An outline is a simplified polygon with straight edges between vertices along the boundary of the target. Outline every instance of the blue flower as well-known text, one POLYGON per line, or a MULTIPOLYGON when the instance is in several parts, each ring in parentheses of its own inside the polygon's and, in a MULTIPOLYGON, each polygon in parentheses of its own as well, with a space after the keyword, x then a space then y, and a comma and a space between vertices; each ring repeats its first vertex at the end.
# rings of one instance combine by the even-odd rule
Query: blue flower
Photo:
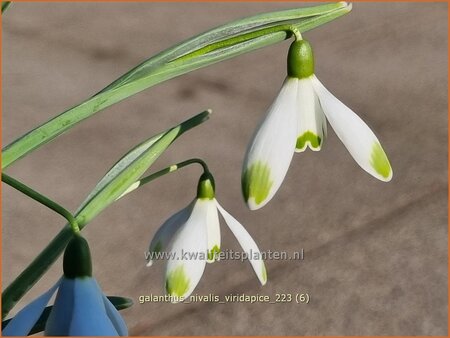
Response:
POLYGON ((58 290, 54 305, 45 326, 45 335, 56 336, 128 336, 128 331, 124 321, 114 306, 102 292, 96 280, 92 276, 92 269, 89 248, 86 240, 79 235, 75 235, 68 245, 64 255, 64 276, 50 289, 25 307, 9 322, 2 332, 3 336, 27 336, 38 320, 54 293, 58 290))

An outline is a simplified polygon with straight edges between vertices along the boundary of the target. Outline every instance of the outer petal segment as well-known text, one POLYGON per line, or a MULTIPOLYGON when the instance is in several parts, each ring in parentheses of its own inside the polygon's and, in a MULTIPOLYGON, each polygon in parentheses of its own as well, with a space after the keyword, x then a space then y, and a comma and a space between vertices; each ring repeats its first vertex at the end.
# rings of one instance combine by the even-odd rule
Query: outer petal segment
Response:
POLYGON ((246 254, 258 278, 262 285, 265 285, 267 281, 267 274, 264 262, 260 251, 257 245, 253 239, 244 227, 216 201, 217 207, 219 210, 228 226, 236 238, 246 254))
POLYGON ((70 279, 63 277, 54 303, 53 308, 47 321, 45 328, 45 336, 67 336, 69 333, 69 329, 71 321, 73 309, 74 299, 74 291, 75 279, 70 279))
POLYGON ((377 138, 370 128, 365 124, 363 120, 328 91, 314 75, 311 80, 318 96, 325 114, 328 120, 336 133, 357 163, 367 172, 382 181, 389 182, 392 178, 393 172, 391 166, 387 157, 377 138))
POLYGON ((149 249, 149 254, 147 266, 151 266, 155 258, 154 256, 158 255, 162 252, 166 250, 171 240, 175 234, 184 223, 189 219, 195 200, 185 208, 173 215, 163 223, 154 236, 150 244, 149 249))
POLYGON ((2 331, 2 336, 27 336, 35 324, 38 320, 51 298, 60 284, 61 280, 59 280, 53 287, 33 301, 16 314, 16 315, 8 324, 2 331))
POLYGON ((207 256, 207 215, 211 204, 214 204, 214 200, 198 199, 194 206, 190 217, 174 236, 170 249, 170 254, 166 270, 165 285, 167 294, 173 296, 172 302, 177 302, 189 296, 193 291, 200 280, 205 268, 207 256))
POLYGON ((281 185, 289 167, 295 148, 297 133, 297 116, 296 111, 298 79, 287 77, 275 101, 269 109, 267 114, 257 130, 248 148, 244 162, 242 177, 242 189, 245 201, 250 209, 254 210, 262 207, 269 202, 281 185))

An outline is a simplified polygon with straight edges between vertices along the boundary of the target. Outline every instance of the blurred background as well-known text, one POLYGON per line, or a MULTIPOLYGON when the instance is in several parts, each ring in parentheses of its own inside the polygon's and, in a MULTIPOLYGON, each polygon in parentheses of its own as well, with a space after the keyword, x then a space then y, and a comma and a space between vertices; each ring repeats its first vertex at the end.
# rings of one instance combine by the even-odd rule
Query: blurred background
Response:
MULTIPOLYGON (((393 166, 394 179, 387 184, 374 179, 359 168, 331 129, 321 152, 296 154, 284 183, 269 206, 251 213, 243 203, 240 188, 241 167, 247 143, 284 80, 288 41, 170 80, 110 107, 8 168, 7 172, 74 211, 112 164, 135 144, 207 108, 214 109, 210 121, 184 135, 152 166, 152 171, 191 157, 205 158, 216 178, 218 201, 245 226, 262 250, 294 252, 304 249, 303 261, 267 261, 268 285, 261 287, 248 262, 224 261, 208 266, 195 292, 200 295, 236 293, 274 295, 278 293, 309 293, 310 304, 195 303, 191 304, 150 303, 139 305, 138 296, 163 293, 163 263, 146 269, 144 254, 155 231, 171 215, 193 199, 200 168, 193 166, 167 176, 128 196, 103 212, 83 232, 91 244, 94 262, 94 273, 106 294, 127 296, 135 299, 135 306, 122 312, 132 335, 447 335, 447 3, 355 3, 351 13, 304 35, 315 48, 316 73, 327 88, 362 117, 377 134, 393 166)), ((3 145, 66 109, 81 102, 148 57, 195 34, 236 19, 263 12, 311 5, 311 3, 15 3, 3 17, 2 72, 3 145)), ((62 218, 3 184, 3 227, 2 279, 4 289, 64 225, 62 218)), ((61 274, 60 259, 12 313, 51 286, 61 274)), ((240 250, 237 242, 222 221, 223 249, 240 250)))

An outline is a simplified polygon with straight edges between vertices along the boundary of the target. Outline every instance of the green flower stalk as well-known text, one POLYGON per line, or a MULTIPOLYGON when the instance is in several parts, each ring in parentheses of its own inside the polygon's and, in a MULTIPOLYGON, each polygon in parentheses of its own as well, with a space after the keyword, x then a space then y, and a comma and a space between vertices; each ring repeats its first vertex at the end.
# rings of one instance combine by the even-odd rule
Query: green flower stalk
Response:
MULTIPOLYGON (((340 2, 320 6, 283 11, 258 15, 221 26, 189 39, 150 58, 128 72, 93 96, 60 114, 18 138, 2 149, 2 169, 7 168, 19 159, 26 156, 66 131, 100 111, 141 91, 170 79, 224 60, 279 42, 327 23, 351 11, 351 6, 344 2, 340 2)), ((210 110, 192 118, 145 141, 127 154, 113 166, 96 186, 73 216, 66 210, 50 200, 46 201, 43 195, 31 196, 30 189, 26 187, 29 196, 37 200, 67 218, 68 223, 33 261, 2 293, 2 313, 3 319, 25 293, 34 285, 57 259, 73 236, 73 231, 78 232, 107 207, 143 182, 138 180, 153 163, 174 141, 186 131, 200 124, 208 118, 210 110)), ((216 208, 221 211, 232 231, 237 233, 238 240, 248 247, 249 243, 253 243, 247 232, 236 225, 236 221, 217 204, 216 208)), ((265 269, 263 265, 256 267, 259 279, 265 283, 265 269)), ((198 198, 200 208, 203 202, 211 204, 216 198, 208 199, 206 195, 198 198)), ((2 10, 7 8, 5 3, 2 10)))

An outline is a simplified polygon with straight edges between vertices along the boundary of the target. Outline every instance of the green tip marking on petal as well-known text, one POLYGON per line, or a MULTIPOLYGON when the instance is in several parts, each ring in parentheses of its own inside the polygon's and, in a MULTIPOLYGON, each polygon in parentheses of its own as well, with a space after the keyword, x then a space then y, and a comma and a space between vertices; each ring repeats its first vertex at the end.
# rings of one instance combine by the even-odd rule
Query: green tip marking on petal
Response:
POLYGON ((267 271, 265 266, 263 262, 262 267, 262 277, 264 284, 267 282, 267 271))
POLYGON ((379 142, 375 142, 375 143, 372 148, 371 159, 371 165, 378 174, 387 179, 390 176, 391 172, 391 167, 388 159, 386 155, 379 142))
POLYGON ((307 131, 297 138, 296 149, 300 150, 305 149, 307 143, 309 142, 310 146, 315 149, 319 148, 321 144, 322 140, 319 136, 310 131, 307 131))
POLYGON ((162 250, 162 245, 161 241, 158 241, 155 246, 153 250, 153 252, 158 253, 160 253, 162 250))
POLYGON ((274 182, 271 179, 270 166, 259 161, 254 163, 247 169, 245 171, 242 178, 242 189, 245 200, 247 201, 252 197, 257 205, 264 201, 267 197, 274 182))
POLYGON ((171 271, 166 280, 166 292, 170 295, 181 297, 185 295, 189 288, 189 283, 190 281, 186 274, 184 270, 184 266, 182 265, 171 271))
POLYGON ((208 256, 207 254, 208 261, 214 261, 218 259, 218 254, 220 253, 220 249, 217 244, 212 249, 208 251, 208 256))

